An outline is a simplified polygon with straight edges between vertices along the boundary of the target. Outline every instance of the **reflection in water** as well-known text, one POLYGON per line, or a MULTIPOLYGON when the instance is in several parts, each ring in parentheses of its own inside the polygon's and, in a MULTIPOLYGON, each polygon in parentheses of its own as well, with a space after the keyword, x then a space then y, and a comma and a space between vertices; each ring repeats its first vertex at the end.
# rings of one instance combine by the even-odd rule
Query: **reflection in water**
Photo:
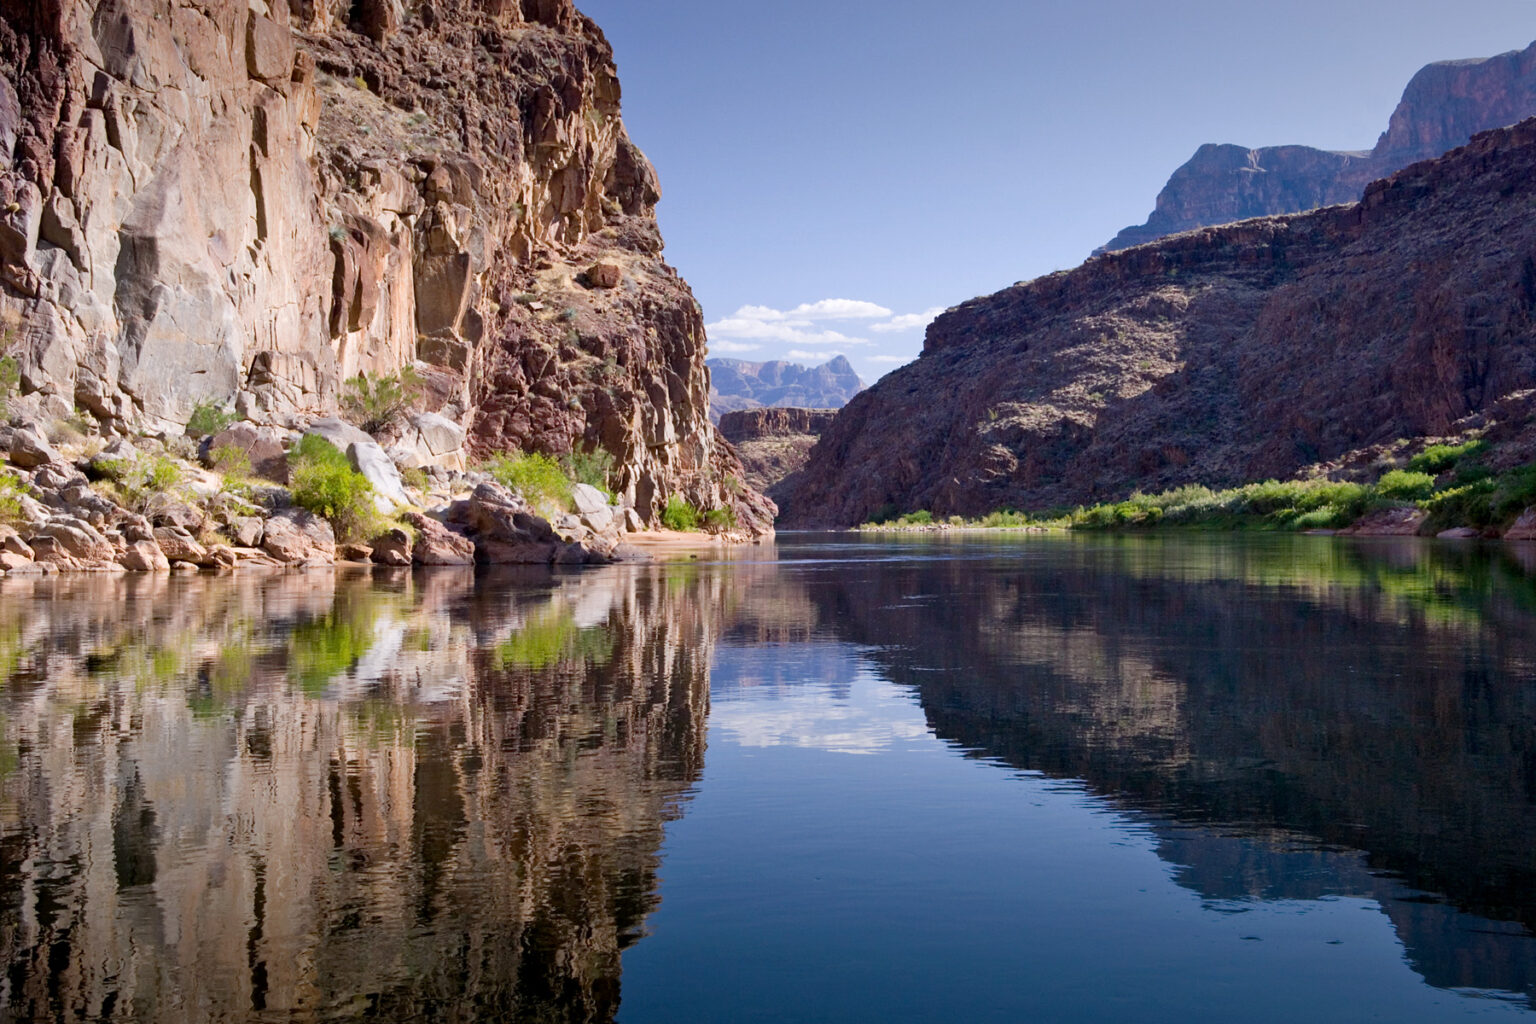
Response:
POLYGON ((1390 914, 1416 970, 1435 986, 1522 993, 1536 999, 1536 584, 1521 549, 1472 549, 1400 541, 1352 545, 1314 538, 1271 538, 1255 541, 1137 538, 1042 544, 1013 559, 924 559, 818 578, 811 591, 840 636, 865 646, 886 677, 916 688, 931 729, 964 749, 1027 771, 1080 781, 1149 817, 1180 882, 1211 900, 1311 899, 1330 894, 1373 896, 1390 914), (912 594, 937 594, 940 600, 912 602, 912 594))
POLYGON ((271 1016, 555 1020, 610 1020, 618 1003, 619 957, 652 905, 662 825, 701 768, 717 578, 681 581, 613 572, 519 582, 444 571, 377 584, 325 574, 226 579, 60 579, 0 590, 0 660, 9 670, 0 708, 0 945, 6 960, 0 1015, 23 1019, 233 1020, 271 1016))
MULTIPOLYGON (((1084 785, 1130 815, 1182 887, 1224 913, 1263 903, 1359 896, 1385 907, 1417 973, 1435 987, 1536 995, 1536 584, 1526 551, 1294 538, 1123 538, 885 542, 783 539, 780 560, 484 576, 458 570, 396 575, 3 580, 0 596, 0 1018, 24 1020, 613 1019, 619 1003, 620 959, 656 906, 662 833, 701 778, 711 685, 717 736, 739 748, 851 753, 862 766, 927 742, 921 724, 967 756, 1084 785)), ((824 890, 774 893, 776 919, 792 922, 819 910, 824 890)), ((858 791, 817 775, 823 800, 855 808, 858 791)), ((943 863, 942 844, 911 835, 912 862, 943 863)), ((700 791, 728 803, 743 780, 725 777, 700 791)), ((934 913, 960 913, 933 891, 934 913)))

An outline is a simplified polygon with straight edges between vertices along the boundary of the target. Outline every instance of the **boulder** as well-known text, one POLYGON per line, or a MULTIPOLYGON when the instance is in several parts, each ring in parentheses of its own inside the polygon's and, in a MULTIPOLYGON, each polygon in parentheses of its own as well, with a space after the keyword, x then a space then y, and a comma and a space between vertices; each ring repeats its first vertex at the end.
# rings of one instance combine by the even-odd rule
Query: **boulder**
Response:
POLYGON ((77 482, 83 483, 85 478, 71 466, 62 462, 51 462, 38 467, 33 475, 33 485, 41 489, 61 490, 77 482))
POLYGON ((595 511, 583 514, 579 517, 582 524, 595 533, 606 534, 615 531, 616 525, 615 518, 611 509, 607 505, 595 511))
POLYGON ((328 417, 311 421, 306 433, 320 436, 345 453, 353 443, 369 444, 373 442, 373 438, 357 427, 334 417, 328 417))
POLYGON ((1377 510, 1368 514, 1347 528, 1339 531, 1340 535, 1369 536, 1414 536, 1418 534, 1429 516, 1423 510, 1410 507, 1397 507, 1377 510))
POLYGON ((346 448, 349 459, 358 472, 368 479, 374 490, 376 502, 381 512, 389 513, 402 506, 410 506, 412 502, 406 493, 397 467, 380 445, 370 440, 366 442, 354 442, 346 448))
POLYGON ((634 508, 626 507, 623 511, 623 520, 625 528, 628 532, 640 532, 644 530, 644 523, 639 514, 634 508))
POLYGON ((334 562, 336 549, 335 536, 330 524, 322 518, 302 509, 287 509, 276 514, 266 522, 262 540, 262 549, 278 561, 291 564, 328 564, 334 562))
POLYGON ((1459 527, 1448 529, 1440 532, 1436 535, 1438 539, 1475 539, 1481 537, 1481 531, 1468 527, 1459 527))
POLYGON ((406 518, 417 531, 417 537, 411 552, 412 563, 420 565, 473 565, 475 560, 475 543, 467 537, 451 530, 444 524, 419 512, 407 513, 406 518))
POLYGON ((97 530, 84 520, 65 516, 51 520, 37 530, 31 542, 36 560, 58 564, 71 564, 82 566, 115 560, 116 550, 97 530))
POLYGON ((418 441, 417 448, 430 456, 430 462, 434 463, 446 457, 462 451, 466 437, 465 429, 442 415, 435 413, 423 413, 412 416, 410 421, 417 434, 418 441))
POLYGON ((346 543, 340 545, 338 549, 340 559, 348 562, 365 563, 372 561, 374 552, 371 546, 355 543, 346 543))
POLYGON ((26 558, 9 551, 0 550, 0 569, 9 572, 24 571, 35 568, 34 559, 26 558))
POLYGON ((251 516, 235 518, 230 524, 229 531, 238 547, 257 548, 260 544, 264 528, 263 519, 251 516))
POLYGON ((1503 539, 1509 541, 1525 541, 1536 540, 1536 507, 1526 509, 1503 535, 1503 539))
POLYGON ((409 566, 412 561, 412 542, 410 534, 403 529, 396 527, 372 541, 372 560, 377 564, 392 566, 409 566))
POLYGON ((284 433, 273 427, 261 426, 242 420, 231 425, 203 442, 200 454, 206 465, 215 466, 215 453, 224 448, 238 449, 249 459, 252 474, 279 483, 288 482, 288 466, 284 444, 284 433))
POLYGON ((206 548, 193 537, 190 532, 180 527, 172 526, 161 526, 154 529, 154 541, 170 562, 182 561, 201 566, 212 565, 213 561, 206 548))
POLYGON ((60 461, 61 457, 57 451, 51 447, 45 437, 39 432, 24 427, 14 431, 9 451, 10 462, 19 467, 29 469, 60 461))
POLYGON ((607 512, 609 507, 607 497, 600 489, 584 483, 578 483, 572 487, 572 497, 578 514, 582 515, 607 512))
POLYGON ((153 571, 167 571, 170 566, 169 560, 159 545, 153 541, 140 540, 129 542, 127 548, 118 558, 119 564, 128 570, 144 572, 153 571))
POLYGON ((186 503, 172 500, 168 500, 155 507, 149 515, 150 522, 156 527, 173 527, 192 533, 202 531, 206 518, 200 510, 186 503))
POLYGON ((586 280, 589 286, 598 289, 611 289, 617 287, 622 279, 622 272, 620 267, 613 263, 599 262, 589 267, 586 272, 586 280))

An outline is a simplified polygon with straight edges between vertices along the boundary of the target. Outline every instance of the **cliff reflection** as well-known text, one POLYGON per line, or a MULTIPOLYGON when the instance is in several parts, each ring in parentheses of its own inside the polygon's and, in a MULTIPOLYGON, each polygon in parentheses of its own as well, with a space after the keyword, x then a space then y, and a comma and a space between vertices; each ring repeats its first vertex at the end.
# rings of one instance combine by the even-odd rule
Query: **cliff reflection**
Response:
POLYGON ((701 770, 710 663, 722 578, 614 572, 499 579, 443 571, 384 582, 322 574, 254 578, 5 580, 0 616, 0 949, 8 966, 0 994, 0 1017, 24 1019, 244 1020, 278 1018, 608 1020, 618 1007, 620 951, 635 939, 654 901, 661 830, 701 770))
POLYGON ((1357 894, 1379 900, 1392 919, 1416 969, 1435 985, 1536 994, 1536 587, 1522 552, 1463 549, 1412 542, 1353 545, 1308 537, 1246 541, 1138 538, 1133 541, 1042 541, 993 559, 978 544, 949 549, 956 558, 859 565, 807 583, 825 621, 866 649, 886 677, 915 689, 934 733, 979 756, 1055 777, 1081 781, 1147 820, 1182 884, 1219 903, 1357 894))

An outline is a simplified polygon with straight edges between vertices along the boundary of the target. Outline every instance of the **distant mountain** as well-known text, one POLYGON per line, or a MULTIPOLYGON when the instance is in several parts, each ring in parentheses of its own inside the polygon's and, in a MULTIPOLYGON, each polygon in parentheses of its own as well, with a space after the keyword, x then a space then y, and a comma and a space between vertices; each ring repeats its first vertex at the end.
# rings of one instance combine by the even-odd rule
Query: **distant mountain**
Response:
POLYGON ((1513 124, 1536 114, 1536 45, 1490 58, 1439 62, 1424 67, 1411 80, 1386 130, 1370 152, 1335 152, 1295 144, 1251 150, 1237 145, 1207 144, 1174 173, 1156 200, 1156 208, 1145 224, 1124 229, 1100 251, 1117 251, 1179 232, 1261 216, 1294 213, 1359 200, 1367 183, 1389 176, 1415 162, 1436 157, 1466 143, 1476 133, 1513 124))
POLYGON ((823 409, 840 408, 866 387, 845 357, 838 356, 824 364, 811 368, 783 361, 753 362, 720 358, 708 359, 706 365, 711 373, 711 418, 717 423, 725 412, 764 407, 789 407, 823 409))

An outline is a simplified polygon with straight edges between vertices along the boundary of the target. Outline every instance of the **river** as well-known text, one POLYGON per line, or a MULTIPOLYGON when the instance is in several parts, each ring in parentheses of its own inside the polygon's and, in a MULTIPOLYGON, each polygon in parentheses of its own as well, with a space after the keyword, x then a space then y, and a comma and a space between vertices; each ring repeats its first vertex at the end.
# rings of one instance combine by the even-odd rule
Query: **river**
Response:
POLYGON ((1536 1019, 1536 547, 1289 536, 790 535, 735 555, 567 572, 445 570, 0 579, 0 1020, 29 1021, 1190 1021, 1536 1019))

